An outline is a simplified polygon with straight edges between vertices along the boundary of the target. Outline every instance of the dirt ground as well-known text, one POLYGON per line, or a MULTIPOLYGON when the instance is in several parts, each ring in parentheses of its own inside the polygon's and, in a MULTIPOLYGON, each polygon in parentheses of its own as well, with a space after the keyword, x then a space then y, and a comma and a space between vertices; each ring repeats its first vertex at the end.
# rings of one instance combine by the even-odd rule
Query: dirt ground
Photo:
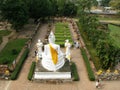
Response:
MULTIPOLYGON (((35 36, 33 42, 32 40, 32 44, 29 55, 26 61, 23 66, 22 70, 21 71, 18 79, 14 81, 10 81, 0 80, 0 90, 97 90, 95 86, 95 82, 93 82, 89 81, 85 65, 81 54, 80 49, 73 48, 71 49, 72 59, 71 59, 76 65, 78 70, 79 78, 80 76, 80 81, 68 83, 55 84, 41 83, 36 82, 32 81, 29 81, 27 78, 32 61, 35 61, 34 53, 36 45, 38 39, 41 39, 43 41, 45 36, 47 32, 48 25, 47 24, 43 24, 45 25, 42 25, 35 36)), ((120 84, 119 86, 120 81, 102 81, 102 88, 98 90, 120 90, 120 84)), ((73 36, 74 38, 76 34, 74 33, 72 28, 71 27, 71 32, 73 36)), ((65 49, 63 47, 62 49, 63 53, 65 49)))

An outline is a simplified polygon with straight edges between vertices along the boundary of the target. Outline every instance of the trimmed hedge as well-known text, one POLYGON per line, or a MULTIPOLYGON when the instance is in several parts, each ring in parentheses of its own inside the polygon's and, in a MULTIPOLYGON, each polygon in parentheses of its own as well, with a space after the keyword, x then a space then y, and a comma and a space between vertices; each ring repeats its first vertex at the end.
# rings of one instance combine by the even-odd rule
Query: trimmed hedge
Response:
POLYGON ((55 43, 60 45, 60 47, 64 47, 64 42, 57 42, 55 43))
POLYGON ((63 39, 58 39, 54 42, 61 42, 65 43, 65 40, 68 39, 70 43, 71 42, 73 41, 69 38, 61 38, 63 39))
POLYGON ((29 51, 27 48, 26 49, 20 59, 17 65, 16 66, 15 70, 14 71, 11 75, 11 80, 13 80, 17 79, 17 78, 19 74, 19 72, 20 72, 26 58, 27 58, 29 51))
POLYGON ((33 61, 28 75, 28 80, 31 80, 33 76, 34 71, 36 63, 34 62, 33 61))
POLYGON ((77 71, 77 67, 76 67, 75 63, 71 62, 71 70, 72 76, 74 81, 79 81, 79 76, 77 71))
POLYGON ((2 42, 2 37, 0 35, 0 45, 2 42))
POLYGON ((86 54, 86 52, 82 47, 81 49, 82 55, 85 62, 88 74, 88 76, 91 81, 95 81, 95 77, 91 67, 90 64, 90 63, 86 54))
MULTIPOLYGON (((65 42, 55 42, 55 43, 60 45, 60 47, 64 47, 65 42)), ((71 40, 70 42, 73 47, 73 42, 71 40)))
MULTIPOLYGON (((64 34, 62 33, 58 32, 60 33, 55 33, 55 36, 60 36, 64 34)), ((65 33, 65 35, 71 36, 71 33, 65 33)))
POLYGON ((66 36, 62 35, 64 37, 59 36, 61 35, 58 36, 59 35, 55 36, 57 39, 64 39, 68 38, 71 39, 71 36, 69 35, 66 36))

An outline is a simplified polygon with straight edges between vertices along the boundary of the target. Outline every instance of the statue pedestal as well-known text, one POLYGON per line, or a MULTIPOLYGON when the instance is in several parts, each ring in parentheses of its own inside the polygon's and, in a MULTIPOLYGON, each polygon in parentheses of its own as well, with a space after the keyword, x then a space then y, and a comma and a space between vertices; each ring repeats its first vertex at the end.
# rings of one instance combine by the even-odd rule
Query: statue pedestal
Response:
POLYGON ((71 79, 71 72, 35 72, 34 79, 71 79))
POLYGON ((39 61, 37 64, 35 70, 33 79, 36 80, 59 80, 57 79, 64 80, 71 80, 71 72, 69 62, 70 61, 66 60, 64 66, 58 70, 54 72, 53 71, 49 71, 43 68, 41 64, 40 63, 39 61))

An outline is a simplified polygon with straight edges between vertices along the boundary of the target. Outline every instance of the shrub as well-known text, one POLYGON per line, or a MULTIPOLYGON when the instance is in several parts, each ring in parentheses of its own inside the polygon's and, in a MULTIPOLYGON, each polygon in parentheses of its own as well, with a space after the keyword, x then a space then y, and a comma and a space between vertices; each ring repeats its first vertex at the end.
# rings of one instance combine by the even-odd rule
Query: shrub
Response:
POLYGON ((0 45, 2 42, 2 37, 0 35, 0 45))
POLYGON ((64 42, 56 42, 56 44, 61 45, 59 46, 64 47, 64 42))
POLYGON ((29 52, 29 51, 30 50, 26 49, 20 59, 17 65, 16 66, 16 67, 14 71, 11 75, 11 80, 13 80, 17 79, 18 76, 24 62, 27 57, 27 56, 29 52))
POLYGON ((18 54, 18 51, 16 49, 12 49, 12 54, 14 55, 18 54))
POLYGON ((86 52, 82 47, 81 49, 82 55, 85 62, 88 74, 89 79, 92 81, 96 80, 95 79, 95 78, 94 74, 90 65, 90 63, 86 54, 86 52))
POLYGON ((31 80, 34 72, 35 66, 36 63, 34 62, 33 61, 28 75, 28 80, 31 80))
POLYGON ((79 76, 77 71, 77 67, 76 67, 75 63, 72 62, 71 66, 71 70, 72 76, 74 79, 72 80, 76 81, 79 81, 79 76))

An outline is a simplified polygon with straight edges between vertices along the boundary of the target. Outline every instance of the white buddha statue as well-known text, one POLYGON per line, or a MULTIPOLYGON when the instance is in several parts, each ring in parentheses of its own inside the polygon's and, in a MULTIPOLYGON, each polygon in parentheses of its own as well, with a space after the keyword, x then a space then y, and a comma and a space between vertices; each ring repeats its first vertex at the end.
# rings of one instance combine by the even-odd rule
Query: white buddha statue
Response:
POLYGON ((65 43, 65 47, 66 51, 65 54, 67 59, 70 61, 71 57, 71 51, 70 53, 71 43, 70 45, 68 38, 65 43))
POLYGON ((38 53, 37 54, 40 59, 42 56, 42 50, 43 44, 40 39, 39 39, 36 45, 38 52, 37 50, 38 53))
POLYGON ((55 71, 61 68, 64 64, 65 63, 64 58, 64 54, 61 52, 60 47, 59 45, 55 44, 55 37, 52 31, 51 32, 48 38, 49 42, 50 43, 44 46, 44 51, 42 57, 42 62, 41 62, 43 67, 48 70, 51 71, 55 71))

